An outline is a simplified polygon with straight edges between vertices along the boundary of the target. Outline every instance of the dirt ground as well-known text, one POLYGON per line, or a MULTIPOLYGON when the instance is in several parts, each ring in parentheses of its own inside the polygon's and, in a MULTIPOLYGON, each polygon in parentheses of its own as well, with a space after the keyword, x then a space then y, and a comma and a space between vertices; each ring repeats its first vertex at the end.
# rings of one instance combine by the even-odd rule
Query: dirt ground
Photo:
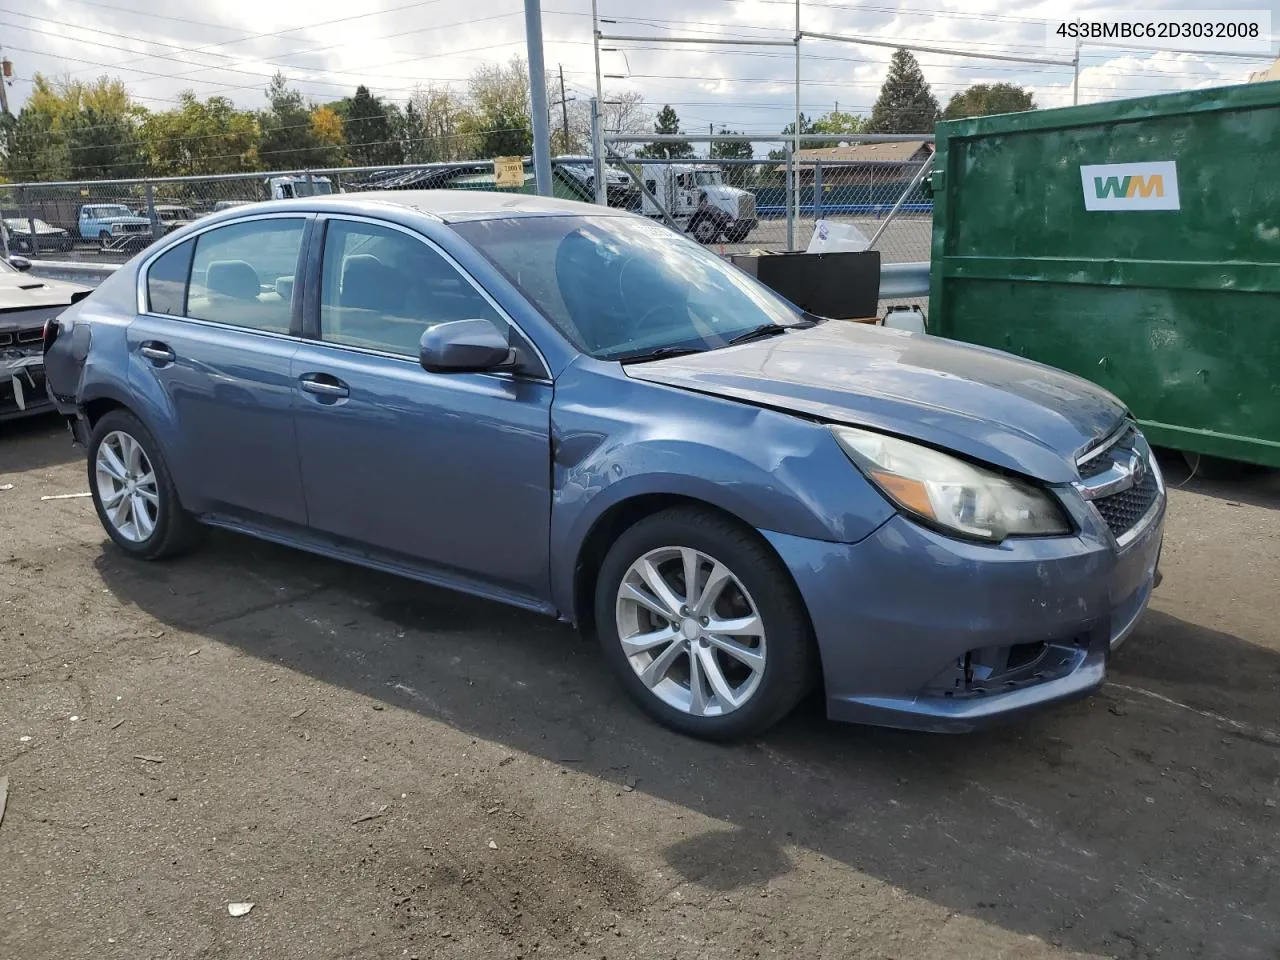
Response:
POLYGON ((724 748, 690 741, 656 727, 625 702, 594 649, 561 625, 519 612, 228 535, 213 535, 199 553, 162 565, 132 563, 110 546, 87 499, 40 500, 87 489, 82 460, 55 419, 0 426, 0 776, 8 776, 8 805, 0 826, 0 959, 94 958, 647 958, 855 957, 942 960, 1084 956, 1277 960, 1280 939, 1280 477, 1214 485, 1195 480, 1172 492, 1161 586, 1147 619, 1116 658, 1109 684, 1095 697, 995 732, 947 738, 828 724, 815 700, 761 742, 724 748), (229 917, 229 902, 255 903, 248 916, 229 917))

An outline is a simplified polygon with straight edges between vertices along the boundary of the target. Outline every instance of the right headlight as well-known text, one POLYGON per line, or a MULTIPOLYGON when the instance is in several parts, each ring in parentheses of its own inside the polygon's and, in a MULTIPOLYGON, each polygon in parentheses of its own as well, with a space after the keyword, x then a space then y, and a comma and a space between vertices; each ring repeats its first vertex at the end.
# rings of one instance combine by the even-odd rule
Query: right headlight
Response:
POLYGON ((1070 533, 1072 528, 1059 504, 1047 491, 922 445, 878 433, 849 427, 831 426, 835 438, 856 466, 899 508, 929 524, 974 539, 997 543, 1009 536, 1050 536, 1070 533))

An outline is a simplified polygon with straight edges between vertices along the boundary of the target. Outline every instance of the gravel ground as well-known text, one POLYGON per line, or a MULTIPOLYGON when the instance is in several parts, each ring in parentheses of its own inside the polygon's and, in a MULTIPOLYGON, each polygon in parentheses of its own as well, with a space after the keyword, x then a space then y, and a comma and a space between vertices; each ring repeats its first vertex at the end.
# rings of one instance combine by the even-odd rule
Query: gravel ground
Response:
POLYGON ((199 553, 165 565, 132 563, 109 545, 86 498, 42 502, 39 497, 86 490, 83 462, 55 420, 0 426, 0 506, 0 776, 8 776, 8 804, 0 829, 0 957, 15 960, 78 958, 626 958, 851 957, 941 960, 1083 956, 1280 958, 1280 479, 1265 476, 1226 486, 1192 482, 1172 492, 1162 585, 1146 620, 1116 658, 1110 682, 1098 696, 997 731, 950 739, 828 724, 814 701, 760 743, 716 748, 658 729, 623 700, 596 652, 561 624, 229 535, 212 535, 199 553), (229 902, 255 903, 248 916, 229 917, 229 902))

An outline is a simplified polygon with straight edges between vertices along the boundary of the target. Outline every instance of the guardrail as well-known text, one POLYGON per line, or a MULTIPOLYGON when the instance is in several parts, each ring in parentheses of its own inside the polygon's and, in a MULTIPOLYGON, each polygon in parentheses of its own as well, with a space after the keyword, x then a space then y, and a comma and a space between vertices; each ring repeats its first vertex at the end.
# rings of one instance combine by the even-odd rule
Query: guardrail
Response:
POLYGON ((120 264, 92 263, 65 261, 30 260, 31 267, 28 271, 31 275, 47 279, 60 280, 94 287, 120 268, 120 264))
MULTIPOLYGON (((880 299, 902 299, 928 296, 929 290, 930 263, 926 262, 884 263, 881 268, 880 299)), ((118 269, 118 265, 97 263, 33 260, 30 273, 36 276, 95 286, 118 269)))

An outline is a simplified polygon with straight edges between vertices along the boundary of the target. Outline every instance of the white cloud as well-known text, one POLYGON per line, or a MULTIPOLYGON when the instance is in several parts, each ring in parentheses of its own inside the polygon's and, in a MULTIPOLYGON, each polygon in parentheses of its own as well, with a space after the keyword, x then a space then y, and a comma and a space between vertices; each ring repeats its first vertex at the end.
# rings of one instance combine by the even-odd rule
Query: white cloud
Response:
MULTIPOLYGON (((475 66, 524 53, 524 20, 520 0, 367 0, 363 6, 344 0, 222 0, 217 4, 187 0, 47 0, 3 17, 5 52, 16 66, 11 102, 16 109, 27 96, 32 74, 89 76, 119 74, 144 104, 159 110, 186 88, 202 96, 221 92, 247 108, 261 106, 268 76, 281 67, 308 96, 319 101, 340 98, 362 81, 381 95, 403 100, 417 83, 449 83, 460 88, 475 66)), ((654 107, 673 102, 687 130, 701 132, 710 124, 765 134, 789 124, 794 101, 794 51, 784 47, 697 47, 605 43, 627 51, 601 53, 604 72, 627 77, 605 81, 608 89, 638 89, 654 107)), ((803 29, 979 50, 1045 55, 1042 16, 1064 15, 1061 2, 1019 3, 1007 0, 802 0, 803 29)), ((650 35, 718 34, 786 40, 795 32, 794 6, 784 0, 651 0, 641 7, 627 0, 600 0, 605 32, 650 35)), ((1143 54, 1086 50, 1080 80, 1082 102, 1238 82, 1263 63, 1183 54, 1143 54)), ((867 114, 882 83, 891 49, 806 40, 802 47, 802 109, 811 116, 834 108, 867 114)), ((1070 103, 1071 68, 965 59, 920 52, 919 59, 940 103, 973 82, 1012 82, 1032 88, 1043 107, 1070 103)), ((547 68, 563 66, 571 94, 586 98, 594 87, 589 0, 543 0, 547 68)), ((1189 0, 1153 0, 1144 7, 1172 9, 1193 5, 1189 0)))

